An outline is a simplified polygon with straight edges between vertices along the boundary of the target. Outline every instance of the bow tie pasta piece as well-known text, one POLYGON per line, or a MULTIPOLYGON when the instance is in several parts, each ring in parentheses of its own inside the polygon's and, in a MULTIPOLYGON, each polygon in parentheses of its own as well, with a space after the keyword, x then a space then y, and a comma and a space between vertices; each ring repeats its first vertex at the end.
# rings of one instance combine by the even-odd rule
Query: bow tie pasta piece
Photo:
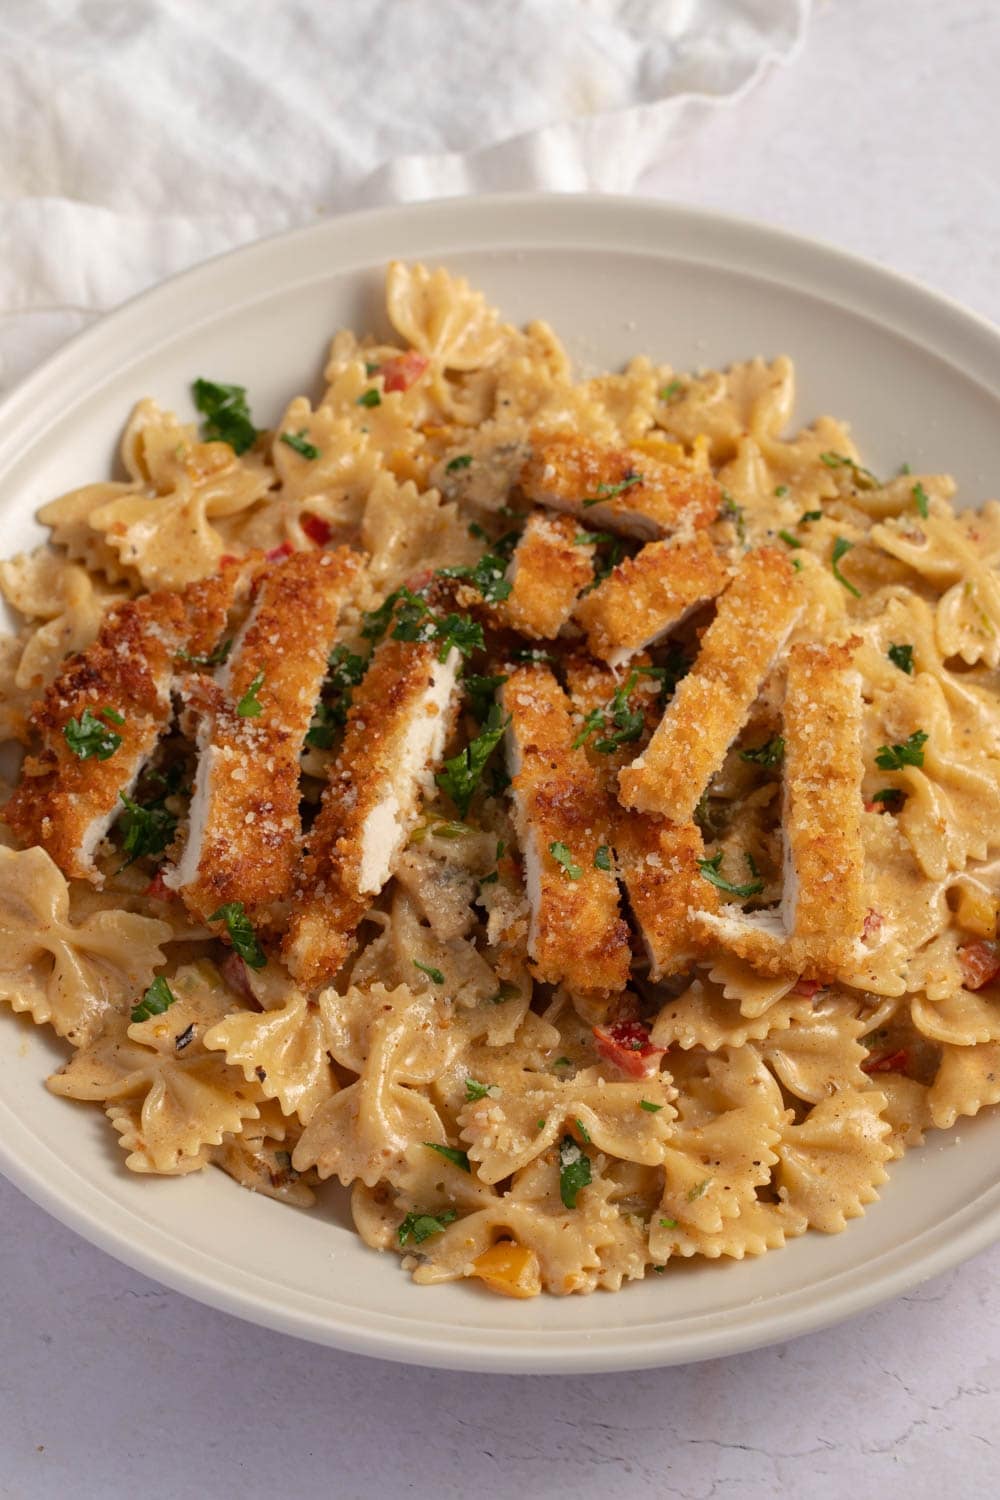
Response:
POLYGON ((297 1115, 303 1126, 339 1088, 325 1048, 325 1030, 318 1006, 290 984, 284 1005, 263 1012, 239 1011, 225 1017, 209 1030, 203 1040, 207 1050, 224 1052, 227 1063, 242 1069, 246 1081, 257 1080, 264 1098, 276 1101, 285 1116, 297 1115))
POLYGON ((298 1133, 284 1117, 275 1102, 262 1103, 258 1119, 246 1119, 239 1134, 227 1135, 219 1147, 209 1148, 210 1160, 243 1187, 297 1207, 311 1207, 315 1201, 313 1174, 300 1174, 292 1167, 291 1154, 298 1133))
POLYGON ((839 992, 827 992, 810 1008, 811 1013, 794 1020, 788 1029, 767 1038, 761 1048, 762 1055, 787 1091, 800 1099, 815 1104, 831 1094, 866 1087, 866 1080, 861 1067, 869 1055, 858 1039, 870 1028, 870 1022, 857 1018, 858 1004, 855 998, 839 992))
POLYGON ((664 1159, 665 1143, 669 1140, 674 1112, 671 1102, 675 1092, 664 1079, 653 1078, 635 1082, 607 1083, 596 1069, 587 1069, 566 1082, 544 1075, 493 1070, 499 1081, 487 1097, 468 1103, 459 1116, 461 1139, 468 1144, 468 1155, 482 1181, 495 1184, 536 1159, 567 1134, 616 1158, 654 1166, 664 1159))
POLYGON ((771 1202, 751 1197, 740 1202, 738 1214, 723 1220, 716 1231, 707 1231, 690 1222, 682 1222, 658 1211, 652 1217, 649 1234, 649 1250, 654 1263, 665 1264, 671 1256, 679 1255, 686 1258, 697 1255, 710 1259, 727 1258, 741 1260, 746 1256, 758 1256, 772 1249, 782 1248, 788 1239, 803 1234, 808 1225, 805 1215, 780 1202, 771 1202))
POLYGON ((893 1160, 901 1158, 908 1149, 923 1144, 926 1131, 932 1127, 929 1085, 896 1072, 879 1073, 878 1082, 879 1091, 887 1098, 883 1118, 889 1122, 891 1130, 886 1139, 893 1160))
POLYGON ((812 1012, 812 999, 792 992, 769 1006, 757 1018, 749 1018, 742 1014, 739 998, 726 996, 721 987, 706 979, 695 979, 681 995, 668 999, 657 1014, 651 1033, 652 1043, 668 1048, 675 1043, 685 1050, 700 1046, 711 1052, 737 1047, 782 1033, 796 1020, 806 1025, 812 1012))
POLYGON ((1000 1043, 989 1042, 966 1046, 942 1046, 939 1068, 928 1095, 928 1103, 932 1124, 939 1129, 949 1129, 960 1116, 975 1116, 981 1109, 1000 1102, 1000 1043))
POLYGON ((465 279, 441 269, 431 272, 422 266, 393 261, 388 267, 386 279, 386 301, 389 318, 397 332, 415 349, 442 370, 471 371, 494 362, 511 332, 501 323, 496 311, 488 306, 483 294, 473 290, 465 279))
POLYGON ((848 1220, 863 1215, 864 1206, 878 1199, 877 1187, 887 1180, 885 1165, 893 1153, 887 1139, 891 1124, 882 1117, 887 1102, 885 1095, 875 1090, 861 1091, 847 1089, 817 1103, 801 1124, 787 1125, 777 1149, 781 1162, 776 1176, 782 1201, 792 1209, 805 1215, 811 1227, 833 1234, 845 1229, 848 1220))
POLYGON ((187 965, 168 981, 174 1001, 166 1010, 129 1025, 128 1015, 109 1016, 102 1031, 46 1082, 51 1091, 64 1097, 104 1102, 127 1155, 126 1164, 133 1171, 169 1174, 190 1170, 193 1159, 207 1165, 206 1147, 221 1145, 225 1136, 239 1133, 246 1118, 257 1119, 261 1095, 256 1083, 247 1083, 238 1070, 204 1048, 204 1033, 235 1003, 211 964, 187 965))
POLYGON ((709 981, 720 987, 725 998, 738 1001, 741 1016, 753 1020, 758 1019, 793 990, 796 982, 794 977, 776 977, 758 974, 749 963, 733 954, 725 954, 714 958, 707 971, 709 981))
POLYGON ((161 945, 172 938, 172 929, 164 922, 121 910, 96 911, 77 923, 70 914, 68 884, 49 856, 38 847, 20 851, 0 847, 0 996, 17 1012, 27 1011, 38 1024, 50 1023, 57 1034, 80 1046, 95 1038, 105 1020, 136 1001, 164 961, 161 945))
POLYGON ((472 543, 467 526, 453 502, 443 502, 437 490, 420 491, 410 480, 400 484, 391 473, 383 471, 376 477, 368 497, 361 528, 361 543, 370 556, 369 578, 380 597, 400 587, 409 579, 442 566, 464 566, 475 562, 480 550, 472 543))

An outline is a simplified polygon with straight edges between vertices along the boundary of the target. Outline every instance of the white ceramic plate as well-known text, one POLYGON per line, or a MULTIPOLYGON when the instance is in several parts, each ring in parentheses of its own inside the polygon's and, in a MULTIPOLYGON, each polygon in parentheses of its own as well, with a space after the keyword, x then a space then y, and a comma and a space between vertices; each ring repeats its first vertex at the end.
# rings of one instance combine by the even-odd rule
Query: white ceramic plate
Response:
MULTIPOLYGON (((246 384, 261 420, 275 421, 288 395, 316 387, 329 334, 344 324, 365 330, 381 322, 382 266, 392 256, 442 263, 467 275, 516 322, 539 316, 553 323, 582 363, 603 369, 642 351, 682 369, 787 351, 798 364, 800 419, 826 411, 850 419, 867 464, 891 472, 902 462, 956 473, 965 503, 987 499, 1000 472, 1000 335, 988 325, 908 281, 831 249, 718 215, 612 198, 524 198, 445 202, 358 215, 267 241, 203 265, 132 302, 68 345, 15 392, 0 412, 0 531, 4 556, 39 540, 33 511, 54 494, 108 474, 124 417, 143 394, 190 413, 188 383, 198 375, 246 384)), ((0 1019, 0 1166, 26 1193, 93 1243, 167 1285, 238 1315, 330 1345, 409 1362, 489 1371, 578 1372, 667 1364, 720 1355, 809 1332, 902 1292, 1000 1237, 1000 1118, 970 1120, 894 1166, 882 1200, 838 1237, 812 1234, 758 1260, 677 1267, 613 1295, 511 1302, 468 1283, 426 1290, 412 1286, 395 1257, 367 1251, 351 1229, 342 1198, 305 1213, 247 1193, 218 1171, 159 1181, 129 1175, 102 1113, 48 1095, 41 1082, 64 1053, 43 1031, 7 1014, 0 1019)))

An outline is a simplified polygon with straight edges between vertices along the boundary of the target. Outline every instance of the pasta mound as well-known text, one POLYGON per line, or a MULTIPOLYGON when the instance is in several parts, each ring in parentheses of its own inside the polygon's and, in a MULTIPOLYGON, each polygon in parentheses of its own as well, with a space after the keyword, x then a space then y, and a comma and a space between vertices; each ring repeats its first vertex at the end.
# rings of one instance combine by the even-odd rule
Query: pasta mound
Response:
POLYGON ((125 482, 92 483, 43 507, 51 543, 0 565, 0 588, 22 624, 0 642, 0 735, 27 747, 0 844, 0 1000, 54 1030, 68 1050, 51 1090, 104 1108, 132 1171, 176 1176, 219 1166, 241 1185, 305 1209, 340 1182, 366 1244, 395 1250, 418 1284, 469 1278, 510 1297, 612 1290, 681 1259, 756 1256, 810 1230, 838 1232, 877 1198, 892 1158, 1000 1099, 1000 955, 996 864, 1000 841, 1000 503, 956 512, 947 475, 870 473, 844 425, 826 416, 790 436, 795 374, 788 358, 687 375, 639 356, 622 372, 579 381, 550 328, 512 328, 459 276, 394 263, 387 274, 388 340, 337 333, 318 401, 295 396, 272 431, 257 430, 241 387, 195 382, 203 431, 143 399, 122 439, 125 482))

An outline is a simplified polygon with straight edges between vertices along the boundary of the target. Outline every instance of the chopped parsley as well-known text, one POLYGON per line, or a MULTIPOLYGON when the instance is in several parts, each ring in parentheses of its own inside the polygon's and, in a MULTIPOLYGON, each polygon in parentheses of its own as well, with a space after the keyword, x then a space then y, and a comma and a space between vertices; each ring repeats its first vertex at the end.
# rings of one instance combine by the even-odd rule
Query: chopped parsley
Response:
POLYGON ((759 746, 738 752, 743 761, 771 768, 775 767, 782 761, 785 748, 784 738, 779 735, 775 735, 759 746))
POLYGON ((85 708, 80 718, 72 717, 62 731, 69 748, 79 759, 85 760, 93 757, 103 761, 112 757, 122 743, 122 737, 113 730, 100 722, 100 718, 109 719, 120 726, 124 724, 124 718, 114 710, 107 707, 99 711, 99 717, 95 717, 89 708, 85 708))
POLYGON ((777 533, 778 537, 788 545, 791 549, 797 549, 802 547, 802 542, 786 529, 780 529, 777 533))
POLYGON ((445 982, 445 976, 441 970, 414 959, 412 961, 415 967, 429 977, 434 984, 442 986, 445 982))
POLYGON ((728 492, 723 490, 723 502, 718 515, 719 520, 728 520, 732 522, 736 530, 738 540, 741 545, 745 546, 747 542, 747 534, 744 510, 728 492))
POLYGON ((193 655, 182 649, 175 654, 177 659, 199 669, 209 669, 222 664, 227 660, 235 637, 228 637, 215 647, 211 653, 200 655, 193 655))
POLYGON ((202 431, 206 440, 226 442, 238 456, 251 447, 256 439, 257 433, 248 408, 245 388, 238 385, 216 383, 199 378, 193 383, 192 392, 195 408, 203 416, 202 431))
POLYGON ((929 515, 929 497, 922 483, 918 481, 912 488, 912 494, 918 513, 922 518, 927 519, 929 515))
POLYGON ((630 488, 643 482, 643 475, 638 472, 629 472, 623 480, 615 484, 598 483, 596 494, 583 499, 582 504, 584 508, 606 502, 620 495, 630 488))
POLYGON ((377 407, 381 404, 381 396, 379 392, 376 388, 369 388, 358 397, 356 403, 360 406, 371 409, 377 407))
POLYGON ((659 1226, 664 1228, 675 1229, 678 1227, 678 1221, 669 1217, 661 1217, 659 1220, 659 1226))
POLYGON ((469 523, 467 530, 470 536, 477 539, 487 541, 489 540, 489 533, 477 522, 474 521, 469 523))
POLYGON ((854 584, 844 577, 838 566, 841 559, 853 548, 854 544, 842 536, 838 536, 834 543, 832 555, 831 566, 834 577, 854 596, 858 598, 862 597, 861 592, 854 584))
POLYGON ((496 1005, 503 1003, 518 996, 520 992, 517 985, 503 980, 497 993, 489 999, 488 1003, 496 1005))
POLYGON ((421 596, 404 587, 390 594, 376 610, 365 612, 362 617, 362 633, 367 639, 380 640, 394 619, 392 638, 406 642, 440 642, 439 661, 445 661, 450 651, 456 649, 466 657, 485 646, 482 627, 468 616, 451 613, 443 619, 438 619, 421 596))
POLYGON ((594 868, 604 871, 611 871, 612 867, 609 845, 602 845, 597 848, 594 855, 593 864, 594 868))
POLYGON ((280 437, 281 441, 307 460, 317 460, 321 455, 319 449, 307 439, 306 431, 305 427, 297 433, 283 432, 280 437))
POLYGON ((255 676, 247 690, 237 704, 237 715, 244 718, 255 718, 260 716, 263 710, 257 696, 265 680, 265 673, 262 671, 255 676))
POLYGON ((398 1239, 400 1246, 405 1246, 411 1239, 415 1244, 419 1244, 440 1233, 457 1217, 456 1210, 445 1210, 435 1215, 415 1210, 408 1213, 398 1228, 398 1239))
POLYGON ((438 570, 438 576, 467 580, 475 586, 486 601, 492 603, 500 602, 508 597, 511 592, 513 585, 505 576, 507 565, 503 558, 491 553, 487 552, 478 561, 474 567, 446 567, 438 570))
POLYGON ((640 1101, 640 1108, 647 1112, 654 1113, 662 1111, 663 1105, 644 1099, 640 1101))
POLYGON ((572 853, 566 844, 559 841, 553 841, 549 846, 549 853, 561 867, 566 877, 572 880, 578 880, 582 874, 582 868, 573 861, 572 853))
POLYGON ((451 473, 466 469, 472 464, 473 459, 471 454, 461 454, 450 460, 445 466, 446 472, 451 473))
MULTIPOLYGON (((642 709, 629 709, 628 701, 639 680, 639 670, 632 671, 610 700, 602 707, 594 709, 586 715, 582 729, 572 743, 572 748, 578 748, 599 731, 606 731, 594 743, 594 749, 601 754, 611 753, 623 745, 639 738, 646 722, 642 709)), ((649 669, 652 674, 659 669, 649 669)))
POLYGON ((612 542, 616 540, 612 533, 604 532, 582 531, 575 534, 573 541, 574 545, 595 545, 608 542, 612 542))
POLYGON ((898 668, 907 675, 913 675, 914 670, 913 659, 913 652, 914 648, 912 644, 898 644, 890 643, 887 654, 888 659, 898 668))
POLYGON ((708 1177, 690 1189, 687 1195, 687 1199, 690 1203, 696 1201, 703 1196, 714 1179, 712 1177, 708 1177))
POLYGON ((263 968, 267 962, 266 956, 257 938, 252 925, 242 902, 237 901, 224 904, 206 919, 210 922, 220 921, 224 923, 233 949, 250 968, 257 969, 263 968))
POLYGON ((873 473, 859 464, 848 456, 829 451, 819 455, 820 461, 830 469, 847 469, 851 471, 853 481, 858 488, 865 490, 879 488, 879 481, 873 473))
POLYGON ((571 1135, 565 1135, 559 1147, 560 1176, 560 1195, 565 1208, 575 1209, 579 1191, 591 1183, 592 1179, 590 1160, 571 1135))
POLYGON ((505 717, 499 705, 493 702, 488 712, 481 733, 455 756, 445 761, 442 771, 437 774, 436 781, 450 797, 464 820, 490 757, 503 737, 510 720, 509 716, 505 717))
POLYGON ((552 1065, 555 1068, 573 1066, 572 1059, 564 1055, 555 1060, 552 1065))
POLYGON ((328 656, 328 669, 323 690, 324 695, 316 707, 310 727, 305 737, 306 744, 321 749, 330 749, 337 733, 345 725, 352 700, 352 688, 360 683, 368 666, 367 659, 350 651, 346 645, 338 644, 328 656))
POLYGON ((779 484, 774 491, 774 496, 778 498, 783 498, 788 492, 789 487, 785 484, 779 484))
POLYGON ((470 1078, 466 1078, 465 1083, 467 1101, 478 1101, 488 1097, 498 1086, 494 1084, 484 1084, 470 1078))
POLYGON ((898 788, 884 788, 875 792, 870 800, 874 803, 883 803, 889 811, 898 811, 906 799, 906 793, 898 788))
POLYGON ((718 888, 742 899, 747 899, 760 893, 764 888, 764 882, 760 879, 741 885, 733 884, 720 873, 723 853, 720 849, 714 856, 697 861, 702 876, 718 888))
POLYGON ((471 1173, 471 1168, 467 1152, 452 1147, 439 1145, 433 1143, 425 1142, 426 1147, 436 1152, 465 1172, 471 1173))
POLYGON ((474 717, 481 723, 485 720, 495 701, 495 692, 509 680, 506 674, 487 675, 469 674, 463 677, 462 685, 474 717))
POLYGON ((164 797, 145 803, 139 803, 120 791, 119 798, 125 809, 120 821, 124 836, 121 850, 128 856, 122 869, 144 856, 160 854, 173 840, 178 820, 166 807, 164 797))
POLYGON ((800 525, 821 520, 823 516, 822 510, 812 510, 804 512, 800 517, 798 524, 800 525))
POLYGON ((660 390, 659 395, 660 400, 668 403, 675 399, 679 393, 683 390, 683 383, 679 378, 675 378, 666 386, 660 390))
POLYGON ((175 1003, 177 998, 171 990, 165 978, 157 975, 143 994, 142 1000, 131 1009, 131 1019, 133 1023, 140 1023, 166 1011, 175 1003))
POLYGON ((574 1122, 581 1138, 584 1144, 592 1144, 591 1137, 586 1127, 580 1119, 576 1118, 574 1122))
POLYGON ((923 747, 929 737, 926 732, 918 730, 912 733, 905 742, 881 746, 875 756, 876 764, 883 770, 896 771, 907 765, 922 767, 924 760, 923 747))

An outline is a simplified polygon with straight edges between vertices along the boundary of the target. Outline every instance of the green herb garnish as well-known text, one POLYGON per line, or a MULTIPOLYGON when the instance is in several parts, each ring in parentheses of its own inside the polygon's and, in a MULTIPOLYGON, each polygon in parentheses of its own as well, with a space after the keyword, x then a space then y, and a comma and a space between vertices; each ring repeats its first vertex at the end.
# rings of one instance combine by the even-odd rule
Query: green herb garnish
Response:
POLYGON ((594 868, 604 871, 610 872, 612 868, 609 845, 602 845, 597 848, 594 855, 593 864, 594 868))
MULTIPOLYGON (((112 757, 122 742, 122 737, 92 714, 90 708, 85 708, 80 718, 72 717, 64 727, 63 734, 69 748, 79 759, 85 760, 93 757, 103 761, 112 757)), ((99 711, 100 716, 108 718, 120 725, 124 724, 124 719, 112 709, 106 708, 99 711)))
POLYGON ((703 1196, 714 1179, 712 1177, 708 1177, 690 1189, 687 1195, 687 1201, 692 1202, 698 1200, 703 1196))
POLYGON ((250 968, 257 969, 263 968, 267 962, 266 956, 257 938, 252 925, 242 902, 237 901, 224 904, 206 919, 210 922, 220 921, 224 923, 233 949, 250 968))
POLYGON ((144 993, 142 1000, 131 1009, 131 1019, 133 1023, 140 1023, 166 1011, 175 1003, 177 998, 173 993, 164 977, 157 975, 144 993))
POLYGON ((467 1101, 478 1101, 488 1097, 498 1086, 494 1084, 484 1084, 470 1078, 466 1078, 465 1083, 467 1101))
POLYGON ((659 395, 660 400, 664 402, 670 402, 680 393, 683 388, 683 383, 679 378, 675 378, 666 386, 660 390, 659 395))
POLYGON ((437 774, 436 781, 445 790, 457 807, 462 818, 466 815, 487 763, 503 736, 511 718, 504 715, 499 705, 494 702, 489 708, 482 732, 455 756, 445 761, 442 771, 437 774))
POLYGON ((643 482, 643 475, 638 472, 630 472, 622 481, 616 484, 598 484, 596 493, 592 496, 583 499, 582 504, 584 508, 608 501, 620 495, 630 488, 643 482))
POLYGON ((265 673, 262 671, 255 676, 246 692, 239 701, 236 709, 238 716, 245 718, 256 718, 262 714, 262 706, 258 700, 257 695, 265 680, 265 673))
POLYGON ((761 745, 754 748, 740 751, 740 758, 745 761, 767 767, 774 767, 781 763, 784 754, 785 744, 783 737, 779 735, 775 735, 761 745))
POLYGON ((920 516, 925 519, 929 517, 929 497, 922 483, 918 481, 912 488, 912 495, 917 509, 920 516))
POLYGON ((578 880, 582 874, 582 868, 573 861, 572 853, 565 843, 559 841, 555 841, 549 844, 549 853, 562 868, 565 876, 572 880, 578 880))
POLYGON ((216 383, 199 378, 193 383, 192 391, 195 407, 204 419, 202 426, 203 436, 210 441, 226 442, 238 456, 251 447, 256 439, 257 433, 248 408, 245 388, 238 385, 216 383))
POLYGON ((565 1208, 575 1209, 579 1191, 591 1183, 592 1179, 590 1160, 571 1135, 565 1135, 559 1147, 560 1176, 560 1195, 565 1208))
POLYGON ((853 595, 858 598, 862 597, 861 590, 843 576, 838 565, 841 559, 853 548, 854 544, 845 538, 838 535, 834 543, 832 555, 831 566, 834 577, 853 595))
POLYGON ((471 711, 478 722, 483 723, 494 703, 496 691, 509 680, 506 674, 485 675, 469 674, 462 678, 462 686, 468 700, 471 711))
POLYGON ((760 893, 764 888, 764 881, 757 880, 741 885, 733 884, 721 874, 723 851, 718 851, 713 857, 698 860, 698 866, 704 878, 721 890, 733 894, 742 899, 747 899, 760 893))
POLYGON ((798 525, 821 520, 824 513, 820 510, 811 510, 803 513, 799 519, 798 525))
POLYGON ((889 810, 896 811, 906 799, 906 793, 900 788, 884 788, 875 792, 871 798, 871 802, 884 804, 889 810))
POLYGON ((576 1118, 574 1122, 581 1138, 584 1144, 591 1144, 591 1137, 586 1127, 580 1119, 576 1118))
MULTIPOLYGON (((608 754, 640 737, 645 723, 645 717, 642 709, 630 709, 628 701, 637 684, 640 673, 635 669, 604 706, 593 710, 585 716, 582 730, 571 743, 574 749, 582 745, 593 735, 602 730, 606 731, 594 744, 594 749, 599 753, 608 754)), ((658 673, 659 669, 646 669, 651 673, 658 673)))
POLYGON ((445 467, 447 473, 452 473, 466 469, 472 464, 473 459, 471 454, 463 454, 455 457, 448 462, 445 467))
POLYGON ((303 428, 297 433, 283 432, 280 437, 281 441, 307 460, 317 460, 320 456, 320 450, 308 440, 306 434, 307 430, 303 428))
POLYGON ((747 540, 747 534, 744 510, 728 492, 723 490, 723 502, 718 515, 719 520, 730 520, 735 527, 739 543, 745 547, 747 540))
POLYGON ((913 675, 914 670, 913 659, 913 652, 914 648, 912 644, 890 644, 887 653, 888 659, 898 668, 907 675, 913 675))
POLYGON ((819 455, 821 462, 829 468, 836 470, 846 468, 852 471, 852 477, 858 488, 865 489, 879 488, 879 482, 872 472, 858 464, 855 460, 835 452, 826 452, 819 455))
POLYGON ((782 529, 777 532, 778 537, 786 543, 791 549, 797 549, 802 547, 802 542, 786 529, 782 529))
POLYGON ((437 576, 467 580, 475 586, 486 601, 493 603, 500 602, 508 597, 511 592, 513 585, 505 576, 507 565, 504 559, 487 551, 478 561, 474 567, 446 567, 438 570, 437 576))
POLYGON ((894 771, 908 765, 922 768, 924 761, 923 745, 927 742, 928 734, 923 731, 916 731, 909 736, 905 742, 882 746, 877 752, 875 758, 876 763, 881 769, 894 771))
POLYGON ((225 638, 211 653, 200 655, 193 655, 182 649, 176 652, 177 659, 199 669, 205 670, 221 665, 227 661, 233 643, 234 637, 225 638))
POLYGON ((121 869, 143 856, 160 854, 173 840, 178 820, 166 807, 163 797, 144 804, 135 801, 121 791, 119 798, 125 809, 119 821, 124 834, 122 850, 128 857, 121 869))
POLYGON ((415 967, 429 977, 434 984, 442 986, 445 982, 445 975, 441 970, 414 959, 412 961, 415 967))
POLYGON ((381 396, 379 392, 376 388, 370 388, 362 393, 357 399, 356 404, 365 408, 373 408, 378 407, 381 403, 381 396))
POLYGON ((436 1152, 467 1173, 472 1173, 468 1155, 465 1151, 450 1147, 424 1142, 425 1147, 436 1152))
POLYGON ((644 1099, 640 1101, 640 1108, 647 1112, 653 1113, 662 1111, 663 1105, 659 1104, 644 1099))
POLYGON ((774 496, 778 498, 783 498, 788 492, 789 487, 785 484, 779 484, 774 491, 774 496))
POLYGON ((416 1245, 442 1232, 457 1217, 456 1210, 445 1210, 435 1215, 418 1211, 409 1212, 400 1225, 398 1231, 398 1243, 403 1246, 411 1239, 416 1245))

